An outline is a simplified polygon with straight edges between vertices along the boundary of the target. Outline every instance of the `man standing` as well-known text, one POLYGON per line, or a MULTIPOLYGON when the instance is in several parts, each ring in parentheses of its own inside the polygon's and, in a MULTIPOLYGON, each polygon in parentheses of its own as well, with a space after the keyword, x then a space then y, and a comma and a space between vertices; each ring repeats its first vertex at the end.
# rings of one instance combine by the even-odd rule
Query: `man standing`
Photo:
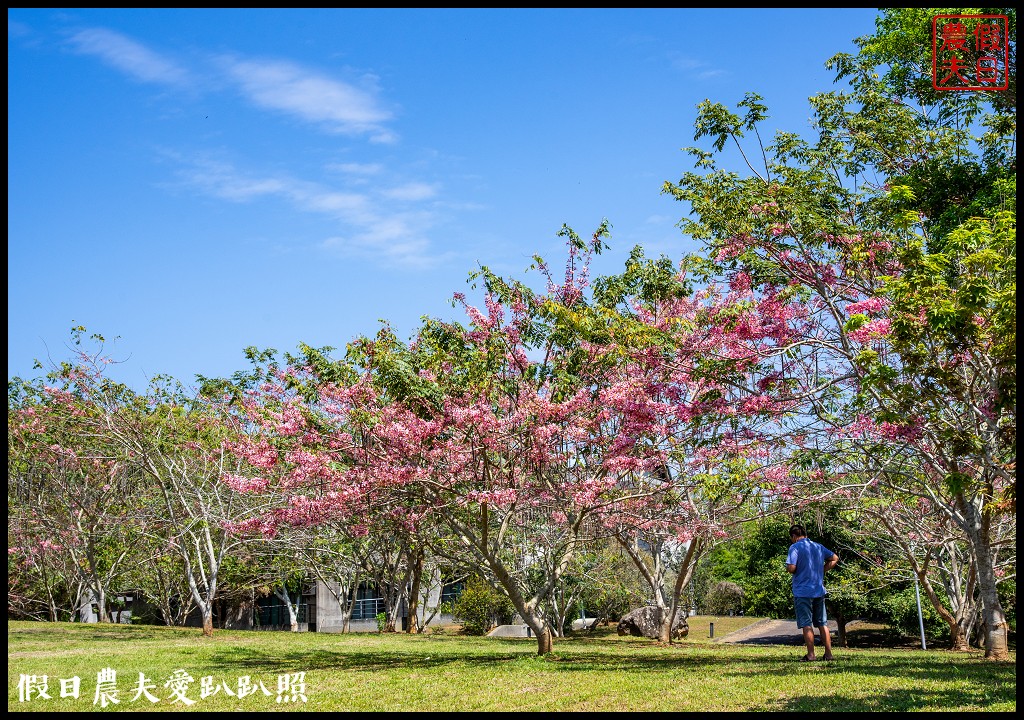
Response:
POLYGON ((839 561, 839 557, 831 550, 808 538, 804 526, 795 523, 790 530, 791 545, 788 552, 786 568, 792 576, 792 589, 795 605, 797 625, 802 631, 807 652, 801 661, 815 661, 815 651, 814 627, 818 628, 824 648, 824 661, 832 660, 831 640, 825 605, 826 590, 823 581, 824 573, 834 567, 839 561))

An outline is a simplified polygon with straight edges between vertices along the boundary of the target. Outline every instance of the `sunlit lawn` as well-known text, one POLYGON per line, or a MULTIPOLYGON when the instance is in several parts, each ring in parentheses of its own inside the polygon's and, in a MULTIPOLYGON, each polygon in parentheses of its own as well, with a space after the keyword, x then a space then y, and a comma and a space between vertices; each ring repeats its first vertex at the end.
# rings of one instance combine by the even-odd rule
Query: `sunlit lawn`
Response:
POLYGON ((694 617, 688 639, 668 647, 642 638, 618 637, 613 630, 601 628, 593 635, 557 639, 551 656, 537 657, 535 640, 478 638, 457 635, 353 634, 217 631, 212 639, 203 639, 197 630, 141 626, 108 626, 56 623, 9 622, 8 709, 14 711, 88 711, 104 709, 95 700, 98 673, 109 667, 116 671, 116 704, 108 703, 106 711, 418 711, 982 711, 1015 711, 1015 652, 1010 662, 986 662, 979 652, 956 654, 942 650, 843 650, 832 663, 800 663, 796 647, 716 644, 706 637, 709 622, 715 622, 716 640, 753 619, 694 617), (195 703, 177 702, 167 682, 179 670, 194 679, 179 693, 195 703), (150 683, 157 703, 135 696, 141 672, 150 683), (37 676, 30 701, 18 698, 21 676, 37 676), (61 697, 62 682, 80 677, 79 697, 61 697), (37 695, 44 674, 49 700, 37 695), (239 686, 256 692, 239 698, 239 686))

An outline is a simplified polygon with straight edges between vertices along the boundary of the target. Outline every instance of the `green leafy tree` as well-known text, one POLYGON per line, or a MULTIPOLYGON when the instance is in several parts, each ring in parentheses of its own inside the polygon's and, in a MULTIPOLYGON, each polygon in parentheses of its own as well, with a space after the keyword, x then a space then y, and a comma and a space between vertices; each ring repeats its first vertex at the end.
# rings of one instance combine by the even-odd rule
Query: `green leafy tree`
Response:
MULTIPOLYGON (((879 493, 910 491, 928 499, 931 511, 947 516, 962 532, 976 563, 987 658, 1006 659, 1008 627, 998 592, 1001 559, 1014 554, 1015 513, 1015 101, 1011 95, 930 92, 930 44, 916 42, 930 32, 932 10, 884 9, 874 35, 858 39, 858 55, 836 55, 828 64, 850 88, 811 97, 817 139, 811 141, 783 131, 765 146, 758 131, 768 109, 754 93, 739 103, 739 114, 709 100, 699 105, 695 139, 708 138, 715 152, 693 148, 697 169, 664 188, 693 211, 680 225, 707 246, 700 266, 708 277, 721 275, 789 305, 802 335, 779 356, 802 404, 805 437, 792 456, 819 454, 813 463, 794 467, 807 500, 859 485, 879 493), (718 169, 715 159, 729 141, 742 150, 746 174, 718 169), (860 467, 821 458, 842 459, 851 446, 879 462, 860 467)), ((1015 10, 999 11, 1010 18, 1011 84, 1015 87, 1015 10)))

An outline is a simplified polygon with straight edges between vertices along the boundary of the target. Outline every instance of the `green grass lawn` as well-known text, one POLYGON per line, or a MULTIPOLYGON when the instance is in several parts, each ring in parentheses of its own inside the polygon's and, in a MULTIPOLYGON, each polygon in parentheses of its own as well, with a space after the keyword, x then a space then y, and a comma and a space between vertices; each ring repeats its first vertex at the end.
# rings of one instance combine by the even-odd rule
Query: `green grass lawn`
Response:
POLYGON ((1010 662, 985 662, 980 652, 956 653, 942 650, 844 649, 833 662, 801 663, 799 647, 716 644, 696 629, 714 622, 716 639, 757 619, 693 617, 690 638, 669 646, 639 638, 617 636, 612 628, 600 628, 591 635, 557 638, 551 656, 537 657, 535 640, 470 637, 447 633, 413 636, 402 634, 347 634, 221 631, 205 640, 196 629, 24 622, 8 622, 8 710, 21 711, 423 711, 1016 711, 1015 652, 1010 662), (95 704, 98 673, 114 669, 117 704, 95 704), (190 706, 176 700, 168 682, 181 670, 194 680, 178 693, 194 702, 190 706), (135 696, 141 674, 147 679, 156 702, 135 696), (19 681, 35 675, 28 701, 19 698, 19 681), (61 697, 62 685, 69 694, 74 677, 80 678, 79 697, 61 697), (48 699, 38 696, 45 675, 48 699), (239 687, 256 690, 240 698, 239 687), (305 699, 292 696, 292 690, 303 690, 305 699))

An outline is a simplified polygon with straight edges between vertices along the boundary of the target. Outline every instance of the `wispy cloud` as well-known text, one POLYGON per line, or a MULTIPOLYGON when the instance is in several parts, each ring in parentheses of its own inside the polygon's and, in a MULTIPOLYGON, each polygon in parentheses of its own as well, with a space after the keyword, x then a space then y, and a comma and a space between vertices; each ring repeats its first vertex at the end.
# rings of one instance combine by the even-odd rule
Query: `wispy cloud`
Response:
POLYGON ((116 32, 102 28, 90 28, 78 32, 70 38, 70 42, 78 52, 96 56, 111 66, 141 81, 173 85, 183 85, 189 77, 186 71, 171 61, 141 44, 116 32))
POLYGON ((728 71, 721 69, 710 69, 697 72, 697 77, 700 79, 709 79, 724 76, 729 74, 728 71))
POLYGON ((677 52, 668 52, 668 61, 671 68, 677 72, 684 74, 692 78, 704 80, 730 74, 727 70, 713 67, 706 61, 683 55, 677 52))
MULTIPOLYGON (((287 173, 254 173, 242 171, 230 163, 205 157, 188 159, 171 154, 180 166, 179 179, 188 187, 207 196, 237 203, 277 199, 290 205, 295 211, 320 215, 328 220, 327 239, 314 241, 319 250, 367 257, 384 264, 423 267, 435 264, 444 257, 435 252, 427 233, 437 220, 435 206, 439 186, 389 174, 384 164, 375 162, 335 162, 324 168, 338 180, 336 184, 309 181, 287 173)), ((364 137, 372 143, 392 143, 398 138, 387 125, 394 118, 370 81, 354 84, 286 60, 266 60, 224 55, 212 58, 202 71, 187 72, 176 62, 123 35, 105 28, 88 28, 71 35, 70 44, 79 53, 90 55, 134 78, 148 82, 184 86, 186 79, 207 89, 233 87, 255 107, 285 114, 330 132, 364 137)))
POLYGON ((371 141, 392 142, 397 138, 382 125, 393 116, 382 107, 373 94, 342 81, 321 75, 293 63, 282 61, 261 61, 225 59, 226 72, 239 86, 244 94, 256 105, 289 114, 304 120, 322 125, 334 131, 350 134, 369 134, 371 141))
MULTIPOLYGON (((128 37, 110 29, 95 27, 76 31, 68 40, 75 52, 94 56, 114 68, 141 81, 180 86, 203 79, 213 81, 225 79, 239 89, 244 97, 257 107, 283 113, 318 126, 331 132, 365 136, 372 143, 394 143, 398 137, 386 124, 394 115, 382 104, 373 86, 362 87, 315 71, 290 61, 249 59, 236 56, 220 56, 199 75, 193 75, 173 60, 128 37)), ((22 34, 28 29, 9 20, 9 37, 22 34)))
POLYGON ((649 216, 643 221, 647 224, 656 225, 671 225, 677 222, 679 217, 659 214, 654 214, 649 216))
POLYGON ((372 176, 379 175, 384 170, 384 166, 379 163, 359 163, 351 162, 349 163, 331 163, 326 166, 327 170, 343 173, 348 175, 367 176, 372 176))
POLYGON ((31 29, 28 25, 8 18, 8 33, 9 39, 18 38, 24 38, 29 36, 33 33, 31 29))
POLYGON ((437 194, 437 190, 435 186, 425 183, 416 182, 388 189, 382 191, 382 195, 389 199, 407 201, 416 201, 428 199, 433 197, 437 194))
POLYGON ((432 212, 414 207, 398 210, 394 208, 395 196, 412 203, 431 197, 435 189, 424 183, 413 183, 397 188, 388 188, 358 193, 339 191, 320 184, 286 176, 260 176, 241 172, 229 163, 205 159, 191 160, 179 174, 185 184, 205 194, 235 202, 248 202, 262 198, 275 197, 285 200, 299 211, 322 214, 339 223, 338 231, 318 244, 321 249, 372 258, 378 263, 420 268, 436 264, 441 258, 433 253, 430 241, 426 233, 436 219, 432 212))
POLYGON ((328 237, 321 244, 322 248, 331 252, 373 258, 378 262, 384 264, 398 264, 406 267, 421 268, 428 267, 436 264, 440 258, 431 254, 429 241, 418 232, 417 227, 424 222, 429 222, 429 215, 425 213, 409 213, 377 218, 376 222, 348 234, 328 237))

